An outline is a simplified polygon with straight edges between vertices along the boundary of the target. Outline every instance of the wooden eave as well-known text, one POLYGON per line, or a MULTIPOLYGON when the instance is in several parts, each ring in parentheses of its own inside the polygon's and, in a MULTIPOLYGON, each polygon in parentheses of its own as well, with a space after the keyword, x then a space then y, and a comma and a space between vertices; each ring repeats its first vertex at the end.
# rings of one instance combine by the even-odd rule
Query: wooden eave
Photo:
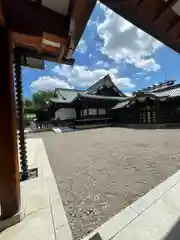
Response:
POLYGON ((176 14, 172 7, 179 1, 175 0, 170 0, 166 1, 162 0, 158 0, 154 1, 150 0, 128 0, 124 1, 112 0, 101 0, 101 2, 121 16, 152 36, 171 48, 180 53, 180 16, 176 14))
POLYGON ((0 26, 3 26, 7 28, 11 31, 14 44, 14 47, 20 48, 22 53, 26 54, 29 53, 31 57, 32 55, 40 59, 55 61, 61 63, 73 63, 72 55, 78 43, 85 28, 86 24, 95 5, 96 1, 80 0, 70 0, 67 16, 65 16, 50 9, 42 5, 41 4, 41 0, 32 1, 28 0, 16 0, 16 2, 12 2, 11 0, 0 0, 0 26), (72 56, 68 57, 69 51, 70 51, 72 56))

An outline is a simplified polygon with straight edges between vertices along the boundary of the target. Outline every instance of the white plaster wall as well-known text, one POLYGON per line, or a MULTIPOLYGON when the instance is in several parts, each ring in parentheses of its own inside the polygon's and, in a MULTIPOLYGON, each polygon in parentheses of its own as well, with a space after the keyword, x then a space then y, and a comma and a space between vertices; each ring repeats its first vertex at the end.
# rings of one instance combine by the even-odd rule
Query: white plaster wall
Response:
POLYGON ((57 110, 55 114, 55 117, 60 119, 61 120, 62 120, 76 119, 76 112, 74 108, 62 108, 58 110, 57 110))

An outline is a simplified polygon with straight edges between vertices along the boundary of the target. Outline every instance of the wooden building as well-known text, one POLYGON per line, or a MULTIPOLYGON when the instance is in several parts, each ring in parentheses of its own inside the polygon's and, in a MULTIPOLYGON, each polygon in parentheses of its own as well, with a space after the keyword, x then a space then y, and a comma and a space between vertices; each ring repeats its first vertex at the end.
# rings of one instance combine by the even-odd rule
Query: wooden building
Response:
POLYGON ((103 118, 108 117, 108 113, 110 109, 118 103, 125 100, 130 99, 124 95, 112 81, 109 74, 102 79, 97 82, 86 90, 86 91, 70 89, 64 89, 60 88, 55 90, 54 95, 55 93, 55 98, 50 100, 49 107, 50 110, 53 114, 55 118, 62 121, 73 120, 91 119, 98 118, 103 118))
POLYGON ((176 123, 180 123, 180 84, 174 84, 174 81, 166 81, 168 82, 158 84, 143 90, 134 93, 131 99, 119 103, 110 110, 110 114, 112 117, 114 122, 118 122, 124 124, 159 124, 176 123))

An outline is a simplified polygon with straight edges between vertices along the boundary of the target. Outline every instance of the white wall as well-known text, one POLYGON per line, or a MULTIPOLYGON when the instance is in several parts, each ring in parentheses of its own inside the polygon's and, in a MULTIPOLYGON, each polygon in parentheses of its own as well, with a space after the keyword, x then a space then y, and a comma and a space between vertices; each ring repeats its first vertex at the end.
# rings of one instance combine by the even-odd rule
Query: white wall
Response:
POLYGON ((61 120, 76 119, 76 112, 74 108, 62 108, 58 110, 57 110, 55 114, 55 117, 60 119, 61 120))

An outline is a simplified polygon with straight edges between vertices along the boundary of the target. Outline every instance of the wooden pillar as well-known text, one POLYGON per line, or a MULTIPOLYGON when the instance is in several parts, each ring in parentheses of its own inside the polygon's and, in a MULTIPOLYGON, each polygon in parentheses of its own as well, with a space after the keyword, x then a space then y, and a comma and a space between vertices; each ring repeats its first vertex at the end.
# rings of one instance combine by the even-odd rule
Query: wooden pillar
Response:
POLYGON ((0 30, 0 79, 1 83, 0 92, 0 106, 1 104, 0 113, 0 201, 1 213, 0 218, 5 219, 11 217, 19 211, 20 199, 20 190, 19 169, 18 156, 16 136, 16 128, 15 105, 13 77, 12 52, 12 46, 11 37, 7 29, 1 27, 0 30))
POLYGON ((159 105, 160 107, 160 103, 158 99, 156 102, 156 122, 157 124, 161 123, 161 111, 159 105))
POLYGON ((75 105, 76 115, 76 119, 79 120, 81 116, 81 110, 79 104, 76 106, 75 105))

